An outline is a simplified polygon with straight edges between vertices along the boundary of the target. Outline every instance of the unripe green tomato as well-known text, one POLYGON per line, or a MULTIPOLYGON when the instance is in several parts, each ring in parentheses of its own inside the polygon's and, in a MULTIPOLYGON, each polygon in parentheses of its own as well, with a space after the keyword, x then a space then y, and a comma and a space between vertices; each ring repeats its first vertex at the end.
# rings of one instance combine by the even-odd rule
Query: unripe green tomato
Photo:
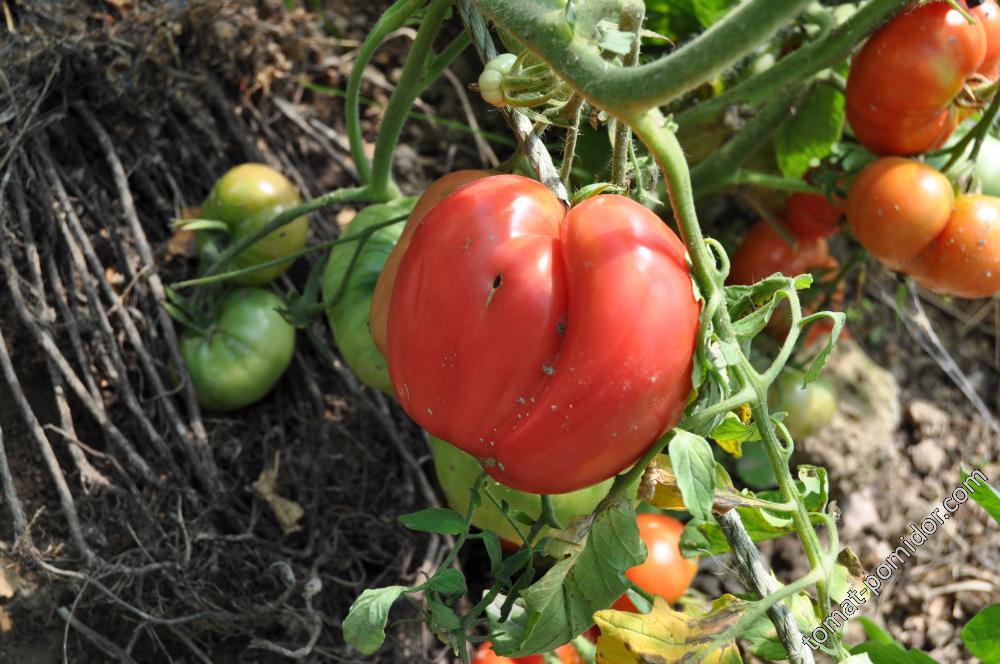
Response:
POLYGON ((258 400, 268 393, 287 368, 294 354, 295 330, 277 311, 284 305, 282 299, 270 291, 259 288, 240 288, 228 294, 222 301, 217 315, 206 334, 185 333, 181 341, 181 351, 192 379, 199 404, 207 410, 223 412, 239 409, 258 400))
MULTIPOLYGON (((395 397, 389 376, 387 362, 373 342, 369 326, 369 316, 375 285, 389 255, 399 238, 404 226, 405 216, 400 222, 381 228, 368 237, 359 254, 338 300, 332 303, 342 285, 349 266, 357 248, 357 242, 338 244, 332 249, 324 272, 322 285, 324 301, 332 305, 327 310, 328 321, 343 359, 361 381, 395 397)), ((357 236, 370 227, 410 212, 415 202, 415 198, 405 198, 386 204, 372 205, 361 210, 344 231, 342 238, 357 236)))
MULTIPOLYGON (((470 489, 483 470, 475 458, 443 440, 430 436, 431 449, 437 476, 449 506, 464 516, 467 511, 470 500, 470 489)), ((614 480, 613 478, 593 486, 569 493, 552 496, 555 513, 561 524, 567 525, 571 518, 591 513, 608 492, 614 480)), ((482 494, 482 503, 473 516, 473 525, 484 530, 491 530, 508 542, 519 545, 523 542, 514 528, 494 503, 482 494)), ((538 495, 518 491, 502 485, 488 476, 482 485, 499 501, 505 501, 514 509, 536 518, 541 514, 541 501, 538 495)), ((522 533, 526 534, 531 527, 519 524, 522 533)))
POLYGON ((504 53, 495 57, 486 64, 478 82, 481 95, 486 102, 494 106, 501 107, 505 106, 505 97, 503 87, 504 76, 510 73, 517 59, 517 55, 510 53, 504 53))
MULTIPOLYGON (((245 163, 230 169, 214 184, 202 207, 202 218, 224 221, 229 226, 231 242, 236 242, 246 237, 267 224, 283 211, 298 206, 302 201, 299 193, 292 182, 279 172, 263 164, 245 163)), ((303 248, 306 243, 308 232, 308 218, 302 216, 265 236, 235 257, 231 269, 244 268, 284 257, 303 248)), ((293 262, 289 261, 278 265, 267 267, 233 279, 234 283, 242 285, 262 285, 270 282, 286 271, 293 262)))
POLYGON ((794 439, 806 438, 817 433, 829 425, 837 408, 836 395, 833 386, 819 379, 802 388, 803 373, 795 370, 785 369, 772 386, 770 400, 773 408, 788 413, 783 422, 794 439))
POLYGON ((983 194, 993 196, 1000 196, 1000 140, 987 134, 980 148, 975 167, 975 173, 981 184, 983 194))

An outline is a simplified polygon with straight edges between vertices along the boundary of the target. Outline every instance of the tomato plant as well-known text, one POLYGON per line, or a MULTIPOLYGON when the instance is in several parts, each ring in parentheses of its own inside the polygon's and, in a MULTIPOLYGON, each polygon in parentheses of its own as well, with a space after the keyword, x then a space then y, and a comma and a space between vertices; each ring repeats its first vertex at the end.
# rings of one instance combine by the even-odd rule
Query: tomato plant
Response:
MULTIPOLYGON (((223 221, 229 228, 229 240, 235 242, 247 237, 264 226, 280 213, 301 204, 301 198, 293 183, 279 172, 263 164, 245 163, 232 168, 216 181, 202 206, 202 216, 207 219, 223 221)), ((308 237, 308 218, 302 215, 290 223, 268 234, 237 255, 234 261, 234 268, 245 268, 269 261, 279 259, 303 248, 308 237)), ((290 262, 267 267, 233 278, 233 282, 244 285, 261 285, 271 282, 291 266, 290 262)))
MULTIPOLYGON (((640 536, 647 550, 647 556, 643 563, 627 570, 626 575, 629 579, 643 590, 653 595, 661 596, 669 602, 674 603, 685 593, 697 573, 698 567, 698 559, 685 558, 681 553, 679 543, 685 524, 670 516, 661 514, 638 514, 637 519, 640 536)), ((623 595, 612 607, 619 610, 635 612, 636 608, 627 595, 623 595)))
MULTIPOLYGON (((481 644, 472 660, 473 664, 545 664, 545 658, 541 655, 532 655, 513 659, 497 655, 493 652, 491 642, 487 641, 481 644)), ((558 657, 558 661, 562 664, 584 664, 576 649, 572 645, 567 644, 556 649, 554 654, 558 657)))
MULTIPOLYGON (((359 250, 354 243, 340 244, 332 248, 323 277, 323 297, 328 306, 327 317, 336 342, 344 360, 362 382, 390 394, 392 390, 385 358, 374 344, 369 323, 369 318, 376 284, 386 262, 402 233, 402 224, 395 224, 376 229, 359 250)), ((393 216, 409 211, 414 203, 412 199, 401 199, 396 202, 369 206, 360 211, 343 232, 342 238, 359 237, 393 216)))
POLYGON ((202 332, 187 332, 181 340, 181 350, 195 388, 199 403, 209 411, 230 411, 244 407, 260 399, 269 392, 288 367, 294 351, 295 329, 283 319, 278 310, 284 306, 281 298, 269 291, 257 288, 240 288, 226 295, 221 302, 217 315, 210 327, 202 332))
POLYGON ((872 35, 860 52, 853 58, 847 83, 847 118, 859 141, 872 151, 881 154, 909 155, 923 152, 942 146, 957 124, 958 115, 950 106, 968 77, 981 67, 987 54, 987 37, 982 24, 969 22, 946 2, 931 2, 910 9, 896 17, 872 35))
MULTIPOLYGON (((450 507, 460 513, 466 513, 471 499, 470 491, 475 479, 484 471, 477 460, 451 444, 431 436, 430 443, 435 469, 439 483, 450 507)), ((568 524, 572 518, 590 514, 610 488, 612 480, 607 480, 599 484, 569 493, 552 496, 555 517, 563 524, 568 524)), ((480 505, 473 513, 472 524, 483 530, 491 530, 507 542, 520 545, 526 532, 524 524, 512 524, 497 505, 485 496, 480 505)), ((540 496, 509 488, 491 479, 485 482, 483 490, 493 496, 497 502, 505 502, 512 508, 537 520, 541 512, 540 496)))
POLYGON ((421 427, 474 455, 494 478, 511 487, 535 493, 565 493, 601 482, 635 462, 651 442, 679 419, 688 393, 699 307, 693 296, 682 244, 657 216, 627 198, 609 195, 590 198, 566 213, 561 202, 545 187, 522 176, 502 175, 477 180, 443 198, 420 222, 400 263, 392 294, 388 324, 388 360, 394 388, 403 408, 421 427), (631 324, 640 315, 644 325, 631 324))

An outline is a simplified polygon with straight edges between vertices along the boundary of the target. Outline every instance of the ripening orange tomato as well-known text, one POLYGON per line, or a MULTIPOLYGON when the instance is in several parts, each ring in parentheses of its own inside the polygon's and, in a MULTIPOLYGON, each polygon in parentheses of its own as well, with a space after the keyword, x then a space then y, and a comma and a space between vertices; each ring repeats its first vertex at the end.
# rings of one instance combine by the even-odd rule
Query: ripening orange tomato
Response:
MULTIPOLYGON (((479 647, 472 660, 472 664, 544 664, 544 655, 538 654, 514 659, 500 656, 493 652, 490 641, 485 641, 479 647)), ((555 653, 563 664, 583 664, 583 660, 572 644, 566 644, 556 649, 555 653)))
MULTIPOLYGON (((675 602, 685 593, 697 573, 698 567, 698 559, 685 558, 680 551, 679 541, 685 525, 675 518, 661 514, 638 514, 637 521, 640 537, 647 547, 647 557, 644 562, 626 571, 627 578, 648 593, 662 597, 671 603, 675 602)), ((627 595, 623 595, 611 608, 618 610, 636 612, 636 608, 627 595)))

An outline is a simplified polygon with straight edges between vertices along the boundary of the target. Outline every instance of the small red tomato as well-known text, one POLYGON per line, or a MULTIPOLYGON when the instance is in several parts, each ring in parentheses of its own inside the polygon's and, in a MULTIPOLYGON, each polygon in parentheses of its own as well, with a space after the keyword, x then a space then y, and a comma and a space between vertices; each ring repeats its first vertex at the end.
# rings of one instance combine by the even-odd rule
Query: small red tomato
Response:
MULTIPOLYGON (((698 559, 685 559, 680 550, 679 541, 685 525, 673 517, 660 514, 640 514, 637 518, 640 536, 647 549, 647 558, 643 563, 626 571, 627 578, 648 593, 662 597, 671 603, 676 602, 689 587, 698 570, 698 559)), ((618 610, 636 612, 636 608, 627 595, 623 595, 611 608, 618 610)))
POLYGON ((847 216, 850 229, 860 243, 876 258, 892 269, 903 270, 926 250, 946 225, 954 207, 953 187, 947 178, 934 168, 924 163, 897 157, 887 157, 875 161, 864 168, 856 178, 849 191, 847 216))
POLYGON ((933 290, 966 298, 977 298, 990 296, 1000 290, 1000 198, 980 195, 962 195, 956 200, 955 208, 947 224, 924 255, 910 270, 919 283, 933 290))
POLYGON ((833 235, 837 229, 837 223, 844 212, 844 207, 835 205, 821 194, 794 193, 789 198, 786 204, 784 220, 786 226, 791 234, 800 240, 815 240, 833 235))
MULTIPOLYGON (((479 647, 472 660, 473 664, 544 664, 544 655, 538 654, 514 659, 500 656, 493 652, 490 641, 485 641, 479 647)), ((583 661, 576 649, 570 644, 566 644, 556 649, 555 653, 563 664, 583 664, 583 661)))
POLYGON ((985 0, 970 10, 973 15, 980 21, 986 34, 987 46, 985 59, 977 71, 992 80, 996 80, 1000 71, 1000 8, 994 0, 985 0))
POLYGON ((749 231, 743 241, 731 256, 731 267, 728 282, 732 284, 749 285, 778 272, 791 276, 802 274, 814 268, 823 266, 829 256, 826 239, 800 240, 794 248, 765 221, 758 221, 749 231))

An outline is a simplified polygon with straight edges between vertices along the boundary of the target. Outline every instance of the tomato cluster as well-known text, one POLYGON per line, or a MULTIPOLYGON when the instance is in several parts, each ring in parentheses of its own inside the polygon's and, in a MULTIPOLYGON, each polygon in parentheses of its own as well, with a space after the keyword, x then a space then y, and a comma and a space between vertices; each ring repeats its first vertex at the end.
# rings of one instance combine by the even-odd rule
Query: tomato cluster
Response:
POLYGON ((937 1, 917 6, 898 16, 874 33, 852 62, 847 82, 847 117, 856 137, 866 147, 877 154, 912 155, 941 147, 956 127, 961 115, 952 104, 968 78, 977 73, 987 77, 995 77, 1000 66, 1000 18, 995 0, 986 0, 971 10, 977 21, 971 24, 945 1, 937 1))
POLYGON ((928 164, 897 157, 887 157, 875 161, 862 170, 853 183, 848 198, 848 224, 859 241, 875 257, 891 268, 910 275, 923 286, 939 292, 969 298, 986 297, 1000 290, 1000 197, 961 193, 956 199, 950 180, 928 164))

